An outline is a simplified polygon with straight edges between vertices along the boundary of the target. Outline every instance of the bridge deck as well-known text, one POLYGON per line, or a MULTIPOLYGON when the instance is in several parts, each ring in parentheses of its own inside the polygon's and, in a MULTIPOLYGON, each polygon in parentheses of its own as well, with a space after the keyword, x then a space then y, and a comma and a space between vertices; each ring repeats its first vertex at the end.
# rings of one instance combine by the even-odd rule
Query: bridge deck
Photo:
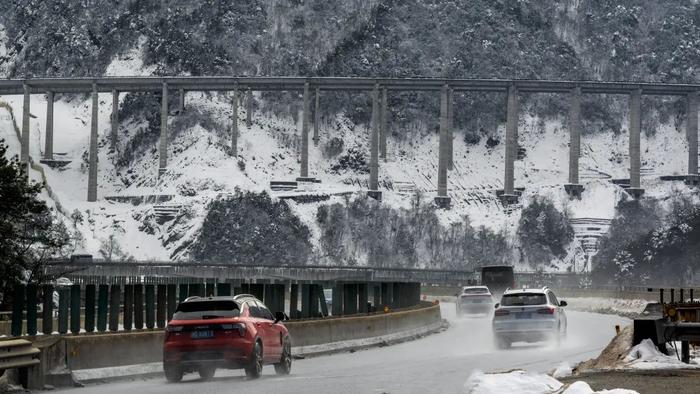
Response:
POLYGON ((170 89, 182 89, 186 91, 229 91, 235 88, 256 91, 302 91, 306 82, 313 89, 327 90, 368 91, 374 88, 375 84, 392 91, 438 91, 446 84, 456 91, 478 91, 505 92, 510 85, 515 85, 518 91, 529 93, 568 93, 575 87, 580 87, 582 93, 595 94, 627 94, 640 88, 645 95, 685 95, 691 92, 700 91, 700 84, 674 84, 647 82, 558 81, 552 80, 469 79, 409 78, 322 77, 228 77, 224 76, 160 77, 148 77, 46 78, 0 80, 0 95, 15 94, 22 94, 26 83, 31 93, 43 93, 49 91, 57 93, 88 93, 92 91, 92 85, 96 84, 99 92, 122 91, 161 92, 163 83, 167 83, 170 89))

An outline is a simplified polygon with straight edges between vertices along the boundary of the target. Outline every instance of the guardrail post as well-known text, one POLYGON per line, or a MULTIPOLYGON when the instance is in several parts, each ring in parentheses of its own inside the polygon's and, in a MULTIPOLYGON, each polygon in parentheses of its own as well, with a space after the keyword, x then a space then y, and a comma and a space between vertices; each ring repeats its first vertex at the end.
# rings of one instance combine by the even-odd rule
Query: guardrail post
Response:
POLYGON ((263 284, 259 284, 255 283, 257 284, 249 284, 249 288, 250 294, 254 295, 258 299, 262 300, 264 296, 264 288, 263 284))
MULTIPOLYGON (((177 286, 173 284, 167 284, 167 320, 171 321, 174 314, 178 305, 176 297, 177 293, 177 286)), ((229 296, 230 294, 230 286, 229 288, 229 296)))
POLYGON ((58 330, 59 334, 66 334, 68 331, 69 304, 70 302, 70 290, 65 288, 59 288, 58 291, 59 298, 58 319, 58 330))
POLYGON ((179 288, 178 292, 179 292, 178 298, 180 303, 185 301, 188 297, 189 292, 188 291, 188 284, 179 284, 179 288))
POLYGON ((343 285, 340 283, 336 283, 332 291, 332 312, 331 310, 333 316, 341 316, 343 313, 343 285))
POLYGON ((88 186, 88 191, 87 198, 88 202, 95 202, 97 199, 97 182, 98 138, 98 94, 97 85, 93 83, 92 90, 92 107, 91 128, 89 144, 89 163, 88 186))
POLYGON ((145 284, 145 294, 146 312, 145 316, 146 324, 146 329, 153 329, 155 326, 155 290, 154 285, 150 284, 145 284))
POLYGON ((309 301, 310 295, 310 284, 301 284, 301 318, 308 318, 310 315, 310 305, 309 301))
POLYGON ((200 296, 201 298, 204 294, 204 290, 202 285, 198 283, 194 284, 189 284, 188 295, 189 297, 196 296, 200 296))
POLYGON ((397 309, 403 308, 402 283, 395 282, 392 284, 393 288, 393 307, 392 309, 396 308, 397 309))
POLYGON ((121 300, 121 287, 118 283, 110 286, 110 288, 109 329, 109 331, 118 331, 121 300))
POLYGON ((14 296, 12 313, 11 336, 21 336, 23 332, 23 323, 25 299, 25 286, 19 284, 14 287, 14 296))
POLYGON ((358 294, 357 284, 353 283, 352 284, 348 283, 343 285, 343 302, 344 306, 343 315, 352 315, 358 313, 357 292, 358 294))
POLYGON ((107 327, 107 322, 109 299, 109 286, 106 284, 101 284, 98 286, 97 319, 97 329, 100 333, 106 331, 107 327))
POLYGON ((216 290, 218 296, 230 296, 231 294, 231 284, 229 283, 218 283, 217 286, 216 290))
POLYGON ((127 284, 129 285, 124 285, 123 319, 123 329, 127 331, 131 330, 133 326, 133 319, 134 313, 133 309, 134 301, 134 290, 133 285, 127 284))
POLYGON ((320 290, 320 286, 316 284, 310 284, 309 301, 309 311, 310 317, 315 318, 319 317, 319 304, 320 296, 319 294, 320 290))
POLYGON ((42 286, 43 301, 42 316, 42 333, 48 335, 52 334, 53 330, 53 285, 47 284, 42 286))
POLYGON ((134 328, 139 329, 143 329, 144 325, 144 314, 143 291, 143 284, 134 284, 133 287, 134 318, 134 328))
POLYGON ((95 308, 96 286, 93 284, 89 284, 85 286, 85 332, 91 333, 95 331, 95 308))
POLYGON ((47 103, 45 137, 45 145, 44 158, 49 160, 53 160, 53 139, 54 107, 54 94, 51 90, 46 93, 47 103))
POLYGON ((158 284, 157 287, 157 293, 156 316, 156 326, 159 328, 164 328, 166 321, 166 313, 167 291, 167 286, 164 284, 158 284))
POLYGON ((70 286, 70 330, 72 334, 79 334, 81 325, 81 288, 79 284, 75 284, 70 286))
POLYGON ((37 334, 37 288, 36 284, 28 284, 26 287, 26 330, 28 335, 32 336, 37 334))
POLYGON ((358 291, 358 295, 359 313, 368 313, 368 287, 367 283, 361 283, 357 285, 358 291))
POLYGON ((375 284, 373 286, 373 305, 376 311, 381 311, 381 285, 375 284))
POLYGON ((299 288, 298 290, 299 285, 294 283, 290 284, 290 304, 289 309, 290 307, 289 314, 290 318, 295 319, 299 318, 298 309, 298 298, 299 288))
POLYGON ((325 296, 324 289, 322 285, 318 285, 319 290, 318 293, 318 298, 320 306, 321 311, 321 315, 324 317, 328 316, 329 314, 327 303, 325 296))

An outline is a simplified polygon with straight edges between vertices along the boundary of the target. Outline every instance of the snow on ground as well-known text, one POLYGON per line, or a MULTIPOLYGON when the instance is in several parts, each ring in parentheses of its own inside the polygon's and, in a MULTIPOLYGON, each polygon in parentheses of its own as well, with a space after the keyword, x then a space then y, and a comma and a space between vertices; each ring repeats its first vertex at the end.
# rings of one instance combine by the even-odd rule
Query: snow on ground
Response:
POLYGON ((546 374, 532 373, 521 370, 517 370, 504 373, 496 373, 488 374, 478 371, 473 373, 464 385, 464 392, 467 394, 509 394, 513 393, 526 394, 552 394, 556 393, 567 394, 590 394, 594 393, 617 394, 633 394, 637 393, 636 391, 621 389, 593 391, 587 383, 579 381, 573 383, 566 387, 556 379, 546 374))
MULTIPOLYGON (((691 358, 690 364, 686 364, 679 360, 675 354, 667 355, 661 353, 650 339, 644 339, 642 342, 632 348, 627 356, 624 360, 625 363, 622 368, 647 370, 652 369, 675 369, 700 368, 697 359, 691 358)), ((680 343, 676 345, 680 347, 680 343)))
POLYGON ((602 313, 609 313, 627 315, 641 314, 649 301, 640 299, 625 299, 596 297, 567 297, 566 301, 568 304, 567 308, 580 311, 602 313))

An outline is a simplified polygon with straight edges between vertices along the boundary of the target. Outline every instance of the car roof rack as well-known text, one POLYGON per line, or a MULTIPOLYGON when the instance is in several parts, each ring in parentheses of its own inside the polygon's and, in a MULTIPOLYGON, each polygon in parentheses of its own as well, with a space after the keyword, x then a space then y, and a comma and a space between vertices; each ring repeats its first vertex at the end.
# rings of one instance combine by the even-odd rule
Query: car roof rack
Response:
POLYGON ((202 298, 199 296, 190 296, 186 298, 184 302, 187 302, 192 300, 202 298))
POLYGON ((239 294, 237 295, 233 296, 234 300, 250 298, 258 300, 257 299, 257 297, 251 294, 239 294))

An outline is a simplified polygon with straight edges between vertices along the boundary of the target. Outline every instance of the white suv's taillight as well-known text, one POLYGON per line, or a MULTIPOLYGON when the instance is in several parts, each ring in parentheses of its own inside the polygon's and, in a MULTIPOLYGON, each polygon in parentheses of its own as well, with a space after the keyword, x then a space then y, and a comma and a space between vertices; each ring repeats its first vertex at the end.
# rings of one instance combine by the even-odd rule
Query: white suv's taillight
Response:
POLYGON ((495 316, 503 316, 508 315, 511 313, 507 310, 503 309, 497 309, 494 313, 495 316))
POLYGON ((545 308, 541 308, 537 310, 537 313, 540 314, 548 314, 553 315, 555 312, 555 308, 549 307, 545 308))

